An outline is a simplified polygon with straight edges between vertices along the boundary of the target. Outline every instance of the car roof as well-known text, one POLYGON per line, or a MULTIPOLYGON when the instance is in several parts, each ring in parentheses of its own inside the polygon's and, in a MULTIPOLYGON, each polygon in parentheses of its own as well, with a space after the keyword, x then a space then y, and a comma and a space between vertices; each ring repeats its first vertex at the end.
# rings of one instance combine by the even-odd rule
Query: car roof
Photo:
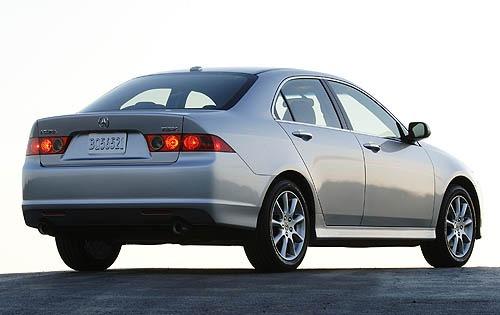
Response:
POLYGON ((181 69, 168 71, 164 71, 159 73, 154 74, 160 74, 181 73, 185 73, 192 72, 191 69, 198 68, 201 70, 195 70, 193 71, 207 72, 224 72, 237 73, 254 74, 258 74, 264 72, 281 69, 279 68, 253 67, 212 67, 208 68, 197 66, 193 66, 195 67, 185 69, 181 69))
MULTIPOLYGON (((261 67, 217 67, 213 68, 193 67, 194 68, 199 68, 202 70, 195 70, 193 71, 210 72, 218 72, 241 73, 259 75, 266 73, 267 74, 274 74, 284 76, 286 77, 291 76, 315 76, 331 78, 347 81, 339 77, 321 72, 298 69, 290 68, 283 68, 261 67)), ((168 71, 152 74, 153 75, 160 74, 183 73, 188 73, 192 71, 189 69, 185 69, 179 70, 168 71)))

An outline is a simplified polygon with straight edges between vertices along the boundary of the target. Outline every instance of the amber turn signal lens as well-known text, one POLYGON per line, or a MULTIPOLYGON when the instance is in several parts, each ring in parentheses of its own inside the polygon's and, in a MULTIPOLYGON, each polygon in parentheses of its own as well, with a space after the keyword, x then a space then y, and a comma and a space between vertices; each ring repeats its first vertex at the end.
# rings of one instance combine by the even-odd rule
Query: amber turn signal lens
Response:
POLYGON ((166 147, 168 151, 177 151, 179 148, 179 138, 181 138, 177 135, 170 135, 165 137, 165 147, 166 147))
POLYGON ((47 154, 51 152, 52 150, 52 140, 48 138, 47 138, 40 140, 40 154, 47 154))

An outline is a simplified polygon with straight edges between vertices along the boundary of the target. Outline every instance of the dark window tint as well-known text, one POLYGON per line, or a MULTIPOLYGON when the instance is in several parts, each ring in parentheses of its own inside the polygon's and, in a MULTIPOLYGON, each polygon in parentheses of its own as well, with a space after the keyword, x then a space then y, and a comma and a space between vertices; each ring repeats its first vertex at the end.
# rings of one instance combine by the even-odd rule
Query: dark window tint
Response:
POLYGON ((381 137, 396 138, 400 138, 400 132, 398 128, 398 124, 394 118, 389 114, 378 104, 365 94, 358 90, 347 85, 331 81, 329 83, 340 101, 346 113, 354 131, 381 137))
POLYGON ((207 72, 208 73, 189 73, 161 74, 141 77, 128 81, 109 92, 84 109, 83 112, 113 111, 126 110, 149 110, 156 109, 160 110, 171 109, 228 109, 236 103, 256 80, 256 76, 248 74, 207 72))
POLYGON ((315 79, 295 79, 287 82, 282 88, 280 95, 277 100, 276 109, 277 117, 283 120, 293 120, 299 122, 313 124, 320 126, 326 126, 340 128, 340 122, 328 95, 320 81, 315 79))

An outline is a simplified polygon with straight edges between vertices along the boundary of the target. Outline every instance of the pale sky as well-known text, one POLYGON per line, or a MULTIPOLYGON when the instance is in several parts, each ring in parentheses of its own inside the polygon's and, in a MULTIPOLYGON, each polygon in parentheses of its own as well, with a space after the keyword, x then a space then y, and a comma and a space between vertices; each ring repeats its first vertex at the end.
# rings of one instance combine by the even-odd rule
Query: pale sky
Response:
MULTIPOLYGON (((496 203, 499 176, 497 135, 499 123, 498 73, 500 73, 499 6, 496 1, 413 1, 251 1, 34 1, 12 0, 0 2, 0 99, 2 103, 3 152, 0 156, 2 198, 3 204, 0 223, 0 273, 32 271, 67 270, 57 253, 53 239, 25 226, 21 210, 21 170, 30 127, 37 118, 76 112, 119 83, 139 75, 194 66, 262 66, 302 68, 335 74, 358 84, 377 98, 404 122, 425 121, 431 126, 432 136, 427 141, 458 157, 474 170, 483 192, 484 239, 478 242, 468 266, 500 266, 500 256, 497 246, 500 241, 500 230, 495 224, 500 221, 499 207, 496 203)), ((240 247, 163 246, 126 246, 112 268, 150 268, 197 267, 250 268, 244 253, 240 247)), ((427 267, 419 248, 362 249, 311 248, 302 264, 302 268, 397 267, 427 267)))

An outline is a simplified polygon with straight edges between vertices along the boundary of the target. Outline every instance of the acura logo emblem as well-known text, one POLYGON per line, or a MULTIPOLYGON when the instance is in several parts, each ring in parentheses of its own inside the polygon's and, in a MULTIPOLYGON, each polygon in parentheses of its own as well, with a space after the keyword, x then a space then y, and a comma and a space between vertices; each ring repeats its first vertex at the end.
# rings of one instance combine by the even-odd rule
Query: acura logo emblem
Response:
POLYGON ((99 127, 102 128, 108 128, 109 126, 109 119, 106 117, 99 117, 97 122, 99 127))

